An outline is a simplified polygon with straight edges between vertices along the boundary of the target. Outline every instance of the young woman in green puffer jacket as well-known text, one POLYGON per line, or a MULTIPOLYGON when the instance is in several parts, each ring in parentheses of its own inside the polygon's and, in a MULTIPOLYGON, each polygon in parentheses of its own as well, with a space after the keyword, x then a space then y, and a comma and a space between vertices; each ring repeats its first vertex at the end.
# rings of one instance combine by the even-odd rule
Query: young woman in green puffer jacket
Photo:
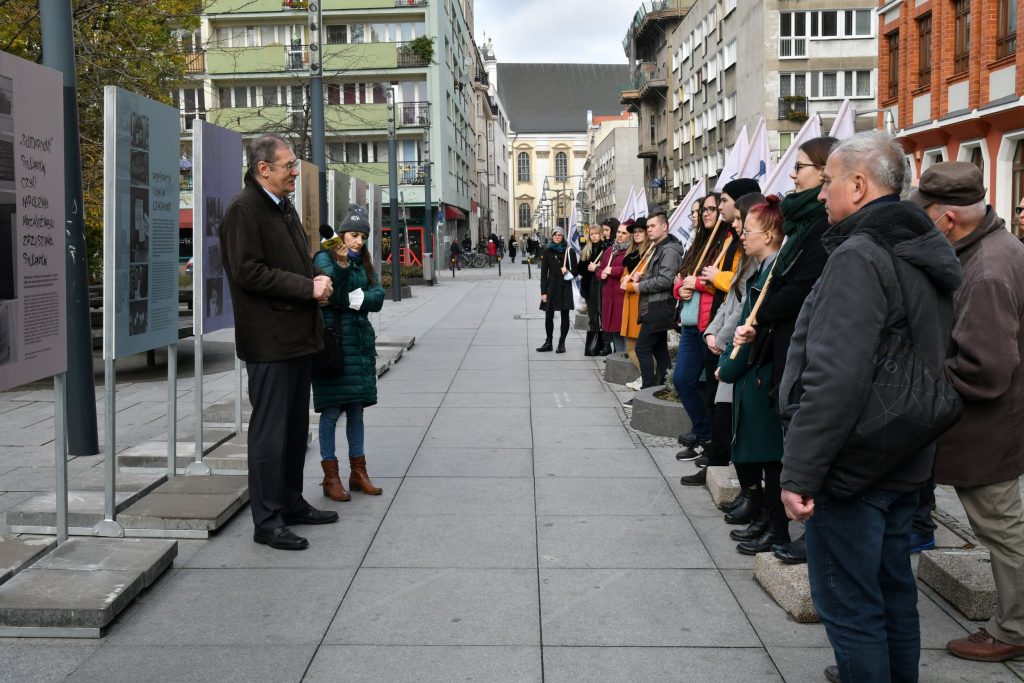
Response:
POLYGON ((349 488, 377 496, 382 492, 368 477, 365 460, 363 409, 377 403, 375 334, 367 313, 381 311, 385 294, 373 269, 371 256, 365 245, 371 227, 362 213, 352 212, 342 223, 337 235, 325 241, 313 260, 314 266, 331 278, 334 289, 328 304, 322 308, 325 329, 340 323, 343 373, 336 377, 313 377, 314 409, 320 414, 319 439, 324 478, 322 485, 325 496, 336 501, 351 500, 342 483, 335 448, 335 436, 337 423, 342 413, 346 415, 346 433, 351 471, 349 488))

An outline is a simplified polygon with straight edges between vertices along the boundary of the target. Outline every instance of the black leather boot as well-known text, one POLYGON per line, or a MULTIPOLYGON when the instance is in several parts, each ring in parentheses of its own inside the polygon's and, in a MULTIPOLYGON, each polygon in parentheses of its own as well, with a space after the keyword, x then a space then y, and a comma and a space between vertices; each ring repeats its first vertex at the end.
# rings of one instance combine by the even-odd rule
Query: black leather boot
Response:
POLYGON ((727 513, 730 512, 743 503, 743 501, 749 496, 749 489, 744 488, 736 498, 731 501, 724 502, 718 506, 720 510, 727 513))
POLYGON ((542 345, 535 350, 538 352, 550 352, 553 348, 551 339, 549 337, 542 345))
POLYGON ((753 521, 746 528, 732 530, 729 535, 732 540, 737 541, 748 541, 759 537, 764 531, 768 525, 769 521, 769 512, 765 509, 761 509, 753 521))
POLYGON ((596 355, 594 351, 594 345, 595 332, 588 331, 586 336, 584 356, 592 356, 596 355))
POLYGON ((725 521, 729 524, 748 524, 754 519, 758 511, 762 508, 763 498, 763 490, 759 488, 749 491, 747 498, 744 502, 725 515, 725 521))
POLYGON ((807 562, 805 538, 802 536, 797 539, 785 544, 778 543, 771 548, 775 557, 785 564, 803 564, 807 562))
POLYGON ((559 341, 557 346, 554 352, 560 354, 566 352, 565 343, 565 339, 561 338, 559 341))
POLYGON ((788 523, 777 521, 773 521, 768 523, 765 529, 758 537, 737 545, 737 549, 741 554, 750 555, 755 555, 759 553, 768 552, 773 544, 785 543, 789 543, 790 539, 788 529, 788 523))

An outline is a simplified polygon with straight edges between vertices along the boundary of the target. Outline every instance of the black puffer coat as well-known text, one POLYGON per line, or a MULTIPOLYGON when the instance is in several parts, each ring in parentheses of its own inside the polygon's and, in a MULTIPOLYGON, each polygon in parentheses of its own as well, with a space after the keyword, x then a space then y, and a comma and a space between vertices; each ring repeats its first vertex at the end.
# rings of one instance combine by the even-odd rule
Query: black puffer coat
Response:
POLYGON ((540 292, 548 296, 547 306, 541 306, 547 310, 557 311, 574 309, 573 280, 565 280, 561 271, 563 264, 567 264, 569 270, 573 275, 577 274, 579 265, 577 254, 570 246, 565 247, 569 257, 565 256, 566 252, 557 252, 549 246, 542 251, 541 263, 540 292))
POLYGON ((953 317, 952 295, 962 280, 961 266, 952 247, 917 204, 881 199, 834 225, 821 240, 829 256, 823 273, 802 308, 796 324, 779 393, 781 414, 790 421, 785 440, 781 486, 801 495, 815 495, 821 490, 833 492, 860 490, 860 481, 883 490, 910 491, 920 488, 932 475, 935 447, 934 443, 887 472, 877 471, 875 460, 843 449, 871 389, 879 342, 884 330, 906 319, 917 355, 938 370, 946 359, 953 317), (871 232, 885 240, 898 258, 894 261, 871 232), (831 469, 842 458, 846 472, 837 476, 831 469), (907 294, 905 299, 894 267, 898 267, 907 294))

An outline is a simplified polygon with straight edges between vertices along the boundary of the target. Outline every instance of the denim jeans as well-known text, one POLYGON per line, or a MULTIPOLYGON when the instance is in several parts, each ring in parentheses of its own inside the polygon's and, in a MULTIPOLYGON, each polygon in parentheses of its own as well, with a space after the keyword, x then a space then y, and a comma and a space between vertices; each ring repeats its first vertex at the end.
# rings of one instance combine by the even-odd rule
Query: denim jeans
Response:
POLYGON ((841 680, 845 682, 917 683, 920 649, 920 630, 917 606, 917 587, 910 563, 910 537, 913 514, 919 500, 919 491, 903 492, 870 490, 852 499, 839 499, 821 491, 815 498, 814 514, 806 524, 806 543, 812 599, 834 650, 841 680))
POLYGON ((705 397, 698 388, 699 379, 705 364, 705 353, 706 347, 700 332, 696 326, 683 326, 681 333, 676 362, 674 367, 672 380, 685 410, 691 421, 693 433, 703 442, 711 439, 711 427, 705 397))
POLYGON ((337 459, 335 450, 337 422, 344 411, 346 418, 346 434, 349 457, 351 458, 365 455, 364 450, 364 438, 363 405, 352 404, 346 406, 326 408, 320 415, 319 432, 320 451, 322 460, 330 460, 337 459))

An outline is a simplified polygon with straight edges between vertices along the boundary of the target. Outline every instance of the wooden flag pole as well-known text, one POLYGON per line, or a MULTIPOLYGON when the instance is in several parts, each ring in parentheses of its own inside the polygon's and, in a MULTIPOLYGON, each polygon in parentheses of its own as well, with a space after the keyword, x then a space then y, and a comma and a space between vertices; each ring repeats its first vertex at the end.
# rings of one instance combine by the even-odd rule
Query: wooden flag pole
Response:
MULTIPOLYGON (((777 259, 772 263, 772 268, 768 276, 755 304, 746 320, 745 325, 753 327, 756 323, 756 318, 773 278, 774 269, 777 259)), ((741 345, 735 345, 730 355, 730 359, 736 360, 741 345)))
POLYGON ((697 261, 695 270, 691 275, 692 277, 696 277, 701 268, 701 266, 706 258, 709 251, 717 235, 717 233, 722 224, 721 214, 720 213, 710 238, 706 244, 699 260, 697 261))

